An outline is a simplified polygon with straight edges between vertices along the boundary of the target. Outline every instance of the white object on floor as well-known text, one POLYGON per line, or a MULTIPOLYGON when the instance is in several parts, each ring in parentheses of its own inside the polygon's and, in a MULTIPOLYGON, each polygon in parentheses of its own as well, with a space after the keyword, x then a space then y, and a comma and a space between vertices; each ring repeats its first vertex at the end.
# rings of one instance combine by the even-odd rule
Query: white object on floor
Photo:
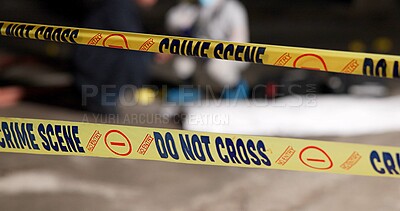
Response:
POLYGON ((38 194, 48 193, 51 194, 64 193, 93 195, 100 196, 111 199, 130 198, 135 197, 139 194, 139 190, 134 190, 115 184, 111 184, 87 181, 80 178, 68 178, 56 172, 51 171, 33 170, 28 171, 14 172, 13 173, 0 177, 0 195, 38 194))
POLYGON ((385 98, 369 98, 357 97, 349 95, 326 95, 322 96, 314 95, 299 96, 297 95, 270 101, 260 100, 241 101, 233 102, 225 101, 207 102, 203 101, 195 106, 186 107, 187 117, 183 125, 184 130, 205 131, 210 132, 255 135, 298 137, 337 136, 350 136, 400 131, 400 96, 389 97, 385 98))

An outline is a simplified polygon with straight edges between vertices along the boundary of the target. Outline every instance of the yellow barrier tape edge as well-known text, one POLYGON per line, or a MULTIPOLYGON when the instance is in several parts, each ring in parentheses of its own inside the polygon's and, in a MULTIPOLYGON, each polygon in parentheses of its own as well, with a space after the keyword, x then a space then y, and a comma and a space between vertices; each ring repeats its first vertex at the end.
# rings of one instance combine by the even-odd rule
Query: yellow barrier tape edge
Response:
POLYGON ((348 74, 372 76, 386 78, 399 78, 399 66, 400 56, 394 55, 389 55, 328 50, 257 44, 222 41, 147 34, 71 27, 25 23, 0 21, 1 35, 6 36, 66 43, 116 48, 139 51, 159 53, 177 54, 185 56, 196 56, 206 58, 213 58, 236 61, 258 63, 268 65, 315 70, 348 74))
POLYGON ((188 131, 182 130, 129 126, 99 124, 63 121, 0 117, 0 152, 69 156, 82 156, 148 160, 190 164, 224 166, 302 171, 309 172, 322 172, 353 175, 378 176, 400 178, 400 147, 380 146, 360 144, 284 138, 226 134, 188 131))

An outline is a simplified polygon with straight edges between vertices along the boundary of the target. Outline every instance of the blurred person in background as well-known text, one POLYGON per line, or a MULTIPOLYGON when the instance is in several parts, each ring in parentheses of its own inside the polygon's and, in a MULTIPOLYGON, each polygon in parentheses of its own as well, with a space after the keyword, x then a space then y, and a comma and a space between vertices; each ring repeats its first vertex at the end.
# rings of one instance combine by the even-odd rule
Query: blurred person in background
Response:
MULTIPOLYGON (((69 94, 68 79, 59 83, 61 78, 65 79, 66 71, 70 71, 69 65, 69 46, 57 47, 62 45, 49 42, 41 42, 16 38, 0 37, 0 108, 10 107, 18 105, 21 101, 31 101, 54 105, 61 105, 67 107, 81 108, 75 105, 75 97, 72 103, 70 98, 66 99, 65 94, 69 94), (61 88, 63 88, 63 93, 59 93, 61 88)), ((1 0, 0 19, 15 22, 23 22, 40 23, 52 25, 75 25, 81 21, 81 17, 87 12, 88 5, 98 2, 102 0, 77 0, 61 6, 59 1, 27 0, 12 0, 14 1, 1 0)), ((71 95, 76 93, 71 91, 71 95)))
MULTIPOLYGON (((149 77, 149 68, 153 54, 140 52, 117 49, 102 48, 90 46, 78 46, 74 60, 78 70, 76 76, 76 82, 77 88, 81 90, 82 96, 82 104, 90 111, 98 113, 118 113, 118 105, 119 99, 126 93, 121 93, 121 88, 125 85, 132 85, 139 88, 146 83, 149 77)), ((110 30, 133 32, 143 33, 142 14, 150 10, 157 2, 157 0, 120 0, 116 1, 106 0, 104 4, 94 10, 85 21, 83 27, 110 30)))
MULTIPOLYGON (((184 0, 169 10, 166 17, 166 22, 167 30, 174 35, 194 37, 206 39, 221 40, 239 42, 249 42, 250 38, 248 15, 245 6, 237 0, 184 0)), ((214 59, 197 59, 189 57, 176 56, 173 61, 173 67, 179 79, 185 83, 193 84, 193 76, 198 65, 200 63, 201 69, 205 70, 210 78, 215 82, 220 90, 222 89, 222 97, 226 99, 246 99, 249 94, 249 90, 247 82, 242 78, 242 72, 248 67, 247 63, 232 61, 226 61, 214 59)), ((179 99, 181 102, 185 100, 169 95, 180 94, 172 91, 168 94, 168 98, 179 99)), ((199 93, 194 90, 193 93, 199 93)))

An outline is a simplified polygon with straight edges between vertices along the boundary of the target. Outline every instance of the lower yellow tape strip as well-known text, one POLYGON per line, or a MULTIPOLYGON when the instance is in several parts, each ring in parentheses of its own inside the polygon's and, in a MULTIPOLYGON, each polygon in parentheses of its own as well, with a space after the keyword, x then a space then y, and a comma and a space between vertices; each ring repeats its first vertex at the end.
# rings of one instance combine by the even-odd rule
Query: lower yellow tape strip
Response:
POLYGON ((283 138, 222 134, 176 130, 115 125, 83 123, 74 122, 0 117, 0 152, 24 153, 33 154, 101 157, 152 160, 191 164, 226 166, 290 170, 317 172, 325 172, 356 175, 395 177, 400 179, 400 147, 394 147, 320 141, 283 138))

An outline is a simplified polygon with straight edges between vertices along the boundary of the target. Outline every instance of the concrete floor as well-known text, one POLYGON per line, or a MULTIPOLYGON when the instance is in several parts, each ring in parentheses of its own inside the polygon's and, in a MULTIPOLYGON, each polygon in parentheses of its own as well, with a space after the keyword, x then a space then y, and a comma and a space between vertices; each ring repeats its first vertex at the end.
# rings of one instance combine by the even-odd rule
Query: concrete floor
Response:
MULTIPOLYGON (((178 164, 150 161, 71 157, 45 156, 0 153, 0 210, 27 210, 34 211, 59 210, 117 210, 215 210, 400 210, 400 180, 395 179, 303 172, 204 166, 178 164)), ((0 116, 59 119, 81 121, 86 113, 29 103, 24 103, 16 107, 0 110, 0 116)), ((323 140, 399 146, 398 138, 400 133, 396 133, 359 137, 333 138, 319 138, 323 140)))

